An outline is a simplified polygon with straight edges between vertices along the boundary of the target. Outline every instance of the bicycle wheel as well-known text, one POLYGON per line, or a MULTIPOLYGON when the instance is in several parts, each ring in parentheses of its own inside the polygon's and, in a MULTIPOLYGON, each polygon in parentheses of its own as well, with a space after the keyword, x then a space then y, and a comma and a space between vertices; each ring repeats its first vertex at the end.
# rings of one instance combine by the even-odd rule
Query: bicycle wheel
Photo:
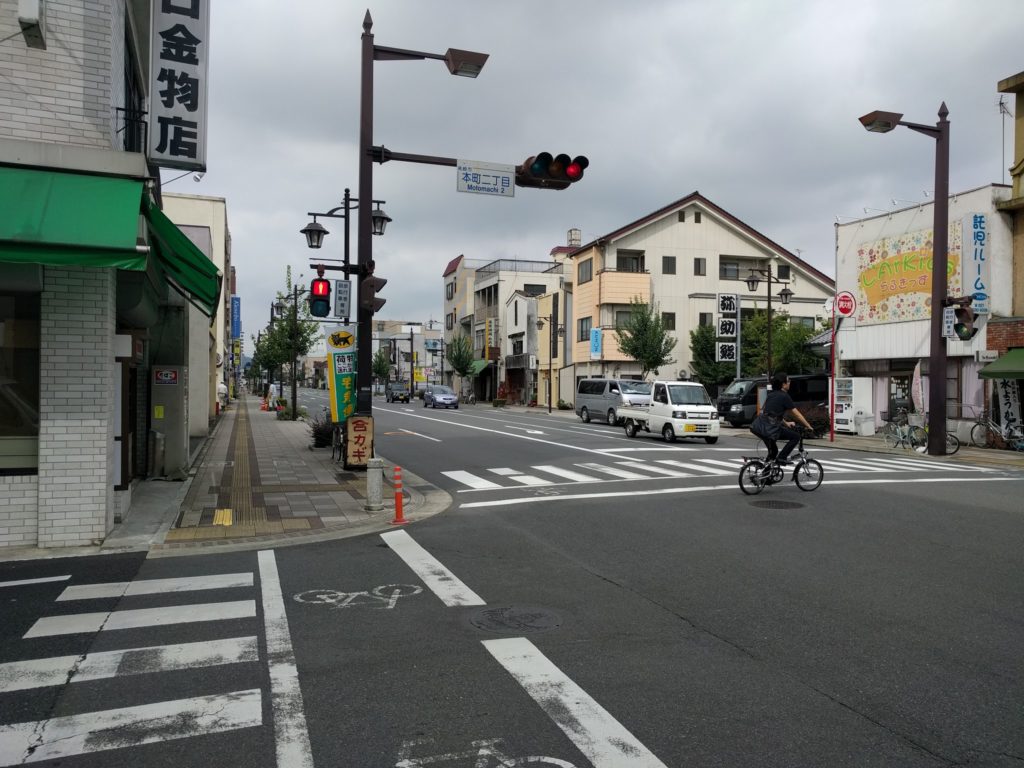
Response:
POLYGON ((912 449, 916 451, 926 447, 928 443, 928 433, 923 427, 917 426, 909 426, 907 434, 907 441, 912 449))
POLYGON ((894 448, 901 444, 901 436, 899 433, 899 428, 890 422, 885 424, 882 428, 883 441, 887 448, 894 448))
POLYGON ((813 459, 806 459, 797 465, 793 474, 793 478, 799 488, 803 491, 812 491, 816 489, 821 485, 823 478, 823 469, 820 463, 813 459))
POLYGON ((739 475, 739 485, 744 494, 749 495, 755 495, 761 492, 766 482, 767 478, 764 473, 765 467, 764 463, 756 459, 752 459, 744 464, 741 469, 739 475))
POLYGON ((987 424, 983 423, 976 423, 973 427, 970 434, 970 441, 973 446, 978 447, 990 447, 993 441, 993 435, 987 424))
POLYGON ((755 445, 755 455, 757 459, 763 462, 767 462, 768 458, 768 447, 764 440, 758 439, 755 445))
POLYGON ((954 455, 959 449, 961 444, 959 439, 954 435, 950 433, 947 433, 946 438, 946 451, 947 455, 954 455))

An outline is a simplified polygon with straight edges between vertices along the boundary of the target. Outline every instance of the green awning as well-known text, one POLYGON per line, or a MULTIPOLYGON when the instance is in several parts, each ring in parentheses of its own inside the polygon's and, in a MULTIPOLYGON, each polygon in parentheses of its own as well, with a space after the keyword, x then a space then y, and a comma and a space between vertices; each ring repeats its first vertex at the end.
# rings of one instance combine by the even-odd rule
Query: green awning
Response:
POLYGON ((979 376, 990 379, 1024 379, 1024 347, 1010 350, 993 362, 988 364, 979 371, 979 376))
POLYGON ((11 167, 0 168, 0 261, 61 266, 109 267, 130 270, 145 269, 147 258, 145 251, 137 249, 138 221, 143 182, 139 180, 11 167))
POLYGON ((152 236, 151 241, 161 264, 173 287, 198 308, 211 318, 216 316, 222 281, 221 272, 213 262, 146 197, 143 210, 149 222, 152 236))
POLYGON ((478 375, 485 369, 489 366, 490 362, 489 360, 473 360, 471 368, 470 375, 474 376, 478 375))

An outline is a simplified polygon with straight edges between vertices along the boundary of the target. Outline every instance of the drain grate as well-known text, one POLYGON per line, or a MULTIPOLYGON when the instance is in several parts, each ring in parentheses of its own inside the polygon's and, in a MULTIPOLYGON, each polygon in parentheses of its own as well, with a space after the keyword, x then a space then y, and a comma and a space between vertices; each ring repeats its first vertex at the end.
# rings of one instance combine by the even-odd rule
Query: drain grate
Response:
POLYGON ((478 629, 497 633, 514 634, 537 633, 559 628, 562 624, 562 619, 555 613, 548 609, 532 607, 491 607, 475 612, 469 619, 470 624, 478 629))
POLYGON ((768 509, 794 509, 803 508, 807 505, 801 503, 781 500, 763 500, 750 502, 752 506, 768 509))

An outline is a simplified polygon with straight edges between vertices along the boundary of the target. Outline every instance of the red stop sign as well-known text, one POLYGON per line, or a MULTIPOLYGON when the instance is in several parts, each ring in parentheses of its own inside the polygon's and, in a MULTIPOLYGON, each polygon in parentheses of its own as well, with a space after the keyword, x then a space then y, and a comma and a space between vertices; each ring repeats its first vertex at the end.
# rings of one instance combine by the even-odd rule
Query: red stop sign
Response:
POLYGON ((856 300, 852 293, 848 292, 841 292, 836 297, 835 302, 836 312, 840 315, 845 317, 850 316, 855 312, 856 306, 856 300))

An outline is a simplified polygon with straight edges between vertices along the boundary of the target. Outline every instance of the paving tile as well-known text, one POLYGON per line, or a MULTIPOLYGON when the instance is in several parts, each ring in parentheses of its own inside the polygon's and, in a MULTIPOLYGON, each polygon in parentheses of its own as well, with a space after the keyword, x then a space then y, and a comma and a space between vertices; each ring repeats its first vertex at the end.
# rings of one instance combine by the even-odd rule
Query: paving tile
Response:
POLYGON ((282 526, 284 531, 293 530, 308 530, 310 526, 308 519, 290 519, 281 521, 282 526))

